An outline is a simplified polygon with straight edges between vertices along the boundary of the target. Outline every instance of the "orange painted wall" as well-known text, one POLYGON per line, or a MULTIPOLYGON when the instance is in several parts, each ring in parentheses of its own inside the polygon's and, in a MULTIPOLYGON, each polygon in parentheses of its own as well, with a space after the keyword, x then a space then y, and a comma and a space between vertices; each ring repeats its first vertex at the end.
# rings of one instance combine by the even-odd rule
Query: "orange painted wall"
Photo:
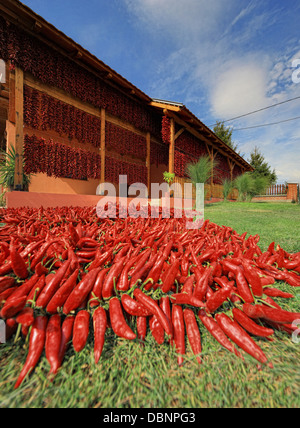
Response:
POLYGON ((56 194, 54 193, 67 194, 96 195, 96 190, 99 184, 99 180, 90 180, 86 181, 76 180, 64 178, 59 178, 49 177, 44 174, 37 174, 32 177, 31 183, 29 188, 29 192, 40 193, 49 193, 56 194))

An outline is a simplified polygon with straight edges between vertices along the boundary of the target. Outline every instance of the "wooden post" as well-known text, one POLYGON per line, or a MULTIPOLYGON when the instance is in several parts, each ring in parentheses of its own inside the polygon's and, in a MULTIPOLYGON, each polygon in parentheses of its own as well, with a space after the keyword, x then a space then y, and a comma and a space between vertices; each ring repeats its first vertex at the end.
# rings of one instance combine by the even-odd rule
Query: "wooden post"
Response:
POLYGON ((175 122, 173 118, 171 118, 171 123, 170 138, 169 157, 169 173, 174 174, 175 168, 175 122))
POLYGON ((106 137, 105 133, 106 123, 106 113, 105 109, 102 108, 101 111, 101 184, 105 183, 105 165, 106 147, 106 137))
POLYGON ((146 136, 147 152, 147 157, 146 162, 148 177, 147 184, 148 190, 148 194, 150 197, 151 185, 151 134, 148 132, 146 136))
POLYGON ((231 183, 232 181, 233 183, 233 172, 235 167, 235 163, 230 160, 230 158, 227 158, 228 163, 230 170, 231 183))
POLYGON ((16 66, 15 73, 15 118, 16 130, 15 149, 16 155, 14 184, 15 190, 23 190, 23 157, 24 137, 24 133, 23 129, 24 125, 23 117, 24 95, 24 77, 23 70, 16 66))

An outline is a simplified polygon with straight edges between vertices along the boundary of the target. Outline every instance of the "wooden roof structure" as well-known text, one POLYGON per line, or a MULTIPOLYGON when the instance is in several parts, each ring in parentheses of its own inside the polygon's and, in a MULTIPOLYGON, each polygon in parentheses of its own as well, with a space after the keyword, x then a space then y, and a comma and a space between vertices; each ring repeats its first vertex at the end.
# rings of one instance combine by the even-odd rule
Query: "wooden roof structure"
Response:
MULTIPOLYGON (((3 17, 70 59, 82 67, 136 101, 169 117, 183 129, 179 132, 186 130, 196 137, 206 145, 208 153, 216 153, 216 150, 241 167, 243 171, 252 171, 253 169, 250 164, 219 138, 203 123, 183 104, 169 101, 153 99, 146 94, 107 65, 55 27, 18 0, 0 0, 0 12, 3 17)), ((179 134, 176 134, 174 140, 175 141, 179 134)))

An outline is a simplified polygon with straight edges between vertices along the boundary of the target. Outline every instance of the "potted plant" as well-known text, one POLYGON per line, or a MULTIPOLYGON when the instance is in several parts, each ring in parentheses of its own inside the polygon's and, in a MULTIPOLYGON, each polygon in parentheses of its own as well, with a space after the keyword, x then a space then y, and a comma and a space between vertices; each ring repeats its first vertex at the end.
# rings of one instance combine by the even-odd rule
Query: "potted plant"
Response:
MULTIPOLYGON (((173 173, 167 172, 165 172, 163 173, 164 181, 168 183, 169 187, 170 186, 174 183, 175 179, 175 174, 173 173)), ((174 193, 172 192, 170 192, 170 196, 173 197, 174 195, 174 193)), ((169 192, 164 196, 168 198, 169 192)))
MULTIPOLYGON (((10 147, 8 153, 2 150, 0 153, 0 185, 6 190, 10 191, 14 190, 15 169, 16 161, 16 153, 14 147, 10 147)), ((22 189, 28 191, 31 179, 30 175, 24 173, 24 160, 23 162, 23 166, 22 189)))

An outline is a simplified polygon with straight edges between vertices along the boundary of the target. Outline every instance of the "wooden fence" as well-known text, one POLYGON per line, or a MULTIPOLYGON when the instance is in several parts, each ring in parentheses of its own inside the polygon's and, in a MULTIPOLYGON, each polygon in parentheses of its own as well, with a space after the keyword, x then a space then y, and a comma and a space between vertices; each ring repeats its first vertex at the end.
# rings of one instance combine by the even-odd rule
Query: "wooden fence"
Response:
POLYGON ((278 185, 273 185, 268 188, 266 192, 266 196, 281 196, 286 195, 288 190, 288 186, 283 184, 276 184, 278 185))

